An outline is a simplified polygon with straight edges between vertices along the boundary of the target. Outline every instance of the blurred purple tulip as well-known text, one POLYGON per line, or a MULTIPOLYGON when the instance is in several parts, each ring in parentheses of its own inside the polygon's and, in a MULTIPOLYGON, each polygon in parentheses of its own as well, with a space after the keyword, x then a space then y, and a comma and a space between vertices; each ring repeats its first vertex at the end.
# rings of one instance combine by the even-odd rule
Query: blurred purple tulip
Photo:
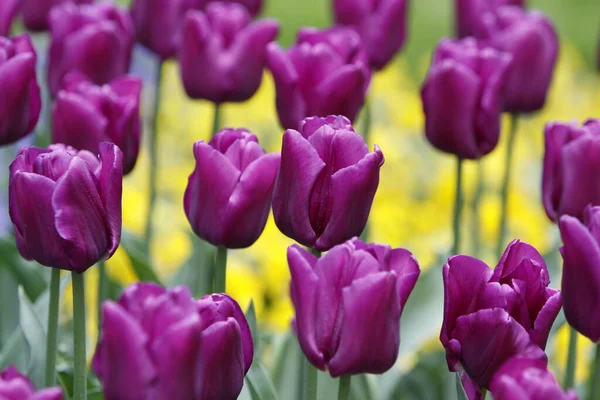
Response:
POLYGON ((443 39, 436 49, 431 66, 421 91, 425 121, 425 130, 427 138, 433 146, 442 151, 453 154, 461 158, 476 159, 491 152, 497 145, 500 133, 500 121, 502 102, 502 92, 507 70, 511 60, 510 55, 485 46, 472 38, 460 40, 443 39))
POLYGON ((336 26, 323 30, 313 28, 303 28, 299 31, 296 42, 292 47, 285 51, 276 43, 269 44, 267 48, 267 64, 273 75, 276 88, 276 107, 282 126, 287 129, 297 129, 301 120, 311 116, 343 115, 352 121, 357 115, 364 102, 371 75, 368 65, 368 58, 362 44, 359 34, 351 27, 336 26))
POLYGON ((333 248, 319 259, 297 245, 289 246, 287 254, 291 277, 291 297, 296 313, 294 325, 302 349, 309 361, 320 370, 327 370, 334 377, 351 374, 366 373, 382 373, 391 368, 397 359, 400 341, 400 317, 405 304, 416 282, 420 272, 417 262, 408 250, 392 248, 386 245, 366 244, 355 238, 333 248))
POLYGON ((62 400, 62 390, 58 387, 46 388, 36 392, 35 388, 29 379, 23 375, 13 366, 9 366, 9 367, 0 372, 0 399, 5 400, 62 400))
POLYGON ((73 73, 67 75, 62 89, 58 94, 52 110, 53 119, 52 128, 52 138, 54 143, 62 143, 80 150, 86 150, 98 154, 99 144, 106 141, 116 144, 123 153, 123 173, 128 174, 134 168, 139 152, 141 130, 140 101, 142 82, 139 78, 127 76, 119 78, 107 85, 97 86, 87 80, 79 74, 73 73))
POLYGON ((22 256, 48 266, 82 273, 98 261, 109 258, 116 250, 120 242, 121 228, 122 154, 113 143, 101 143, 99 150, 100 158, 87 151, 80 151, 61 145, 53 145, 46 149, 26 147, 20 151, 10 167, 9 196, 9 212, 15 231, 17 246, 22 256))
POLYGON ((267 19, 251 23, 251 16, 244 7, 236 3, 209 3, 204 12, 192 11, 187 13, 183 30, 183 41, 179 55, 183 85, 190 98, 209 100, 216 103, 245 101, 254 95, 261 83, 265 64, 267 44, 275 39, 280 28, 275 20, 267 19))
POLYGON ((251 365, 253 356, 253 343, 249 326, 239 305, 230 297, 224 294, 212 294, 195 301, 187 287, 178 287, 168 290, 151 283, 135 283, 126 288, 118 303, 107 301, 102 308, 102 333, 91 367, 101 380, 106 400, 170 399, 175 400, 235 400, 242 389, 244 377, 251 365))
POLYGON ((21 0, 2 0, 0 3, 0 36, 9 36, 13 20, 19 9, 21 4, 21 0))
POLYGON ((326 118, 313 117, 304 119, 301 123, 299 131, 288 129, 283 136, 281 159, 281 166, 275 185, 273 196, 273 211, 275 222, 282 233, 302 244, 323 251, 361 234, 366 224, 379 182, 379 171, 384 162, 384 156, 377 144, 371 154, 362 136, 355 133, 349 120, 342 116, 330 116, 326 118))
POLYGON ((90 4, 95 0, 21 0, 21 10, 24 24, 29 31, 45 31, 49 29, 49 15, 52 8, 64 3, 83 4, 90 4))
POLYGON ((476 37, 480 37, 488 32, 487 24, 490 23, 490 18, 487 14, 494 11, 498 8, 507 5, 517 6, 523 8, 525 5, 525 0, 455 0, 456 31, 459 38, 463 38, 471 36, 476 37))
POLYGON ((561 215, 570 215, 582 220, 585 207, 589 204, 600 205, 600 181, 597 177, 600 173, 600 120, 588 120, 583 126, 579 126, 574 122, 568 124, 559 122, 548 123, 545 128, 545 147, 542 186, 542 198, 546 213, 552 221, 557 221, 561 215))
POLYGON ((63 77, 69 72, 75 70, 84 74, 89 77, 91 81, 99 85, 106 84, 128 72, 134 41, 134 29, 131 19, 126 11, 120 9, 109 3, 104 2, 95 4, 78 6, 71 3, 64 3, 52 9, 49 18, 50 29, 52 38, 50 48, 48 78, 51 94, 56 95, 62 83, 63 77))
POLYGON ((280 162, 280 153, 265 154, 254 134, 246 130, 226 128, 218 132, 208 144, 201 140, 194 144, 194 154, 196 161, 196 168, 190 176, 184 199, 184 208, 188 219, 195 233, 201 238, 216 246, 231 248, 247 248, 256 241, 264 229, 270 208, 273 189, 280 162))

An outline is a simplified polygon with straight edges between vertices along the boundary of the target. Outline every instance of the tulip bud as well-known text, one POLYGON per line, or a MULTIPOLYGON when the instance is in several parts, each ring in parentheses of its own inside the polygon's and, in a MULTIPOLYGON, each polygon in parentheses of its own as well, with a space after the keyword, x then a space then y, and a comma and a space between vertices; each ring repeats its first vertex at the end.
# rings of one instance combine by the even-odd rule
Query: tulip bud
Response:
POLYGON ((273 212, 276 224, 282 233, 302 244, 323 251, 361 234, 366 224, 379 182, 379 171, 384 162, 384 157, 379 147, 375 145, 374 152, 370 153, 367 145, 362 137, 353 131, 350 121, 342 116, 330 116, 326 118, 313 117, 303 120, 298 131, 288 129, 283 136, 281 159, 281 166, 275 185, 273 196, 273 212))
POLYGON ((15 231, 17 246, 23 258, 33 259, 43 265, 82 273, 97 262, 109 258, 116 250, 120 242, 121 228, 122 154, 113 143, 102 143, 99 149, 100 159, 88 151, 80 151, 61 145, 53 145, 46 149, 27 147, 22 149, 10 166, 9 195, 9 212, 15 231))
POLYGON ((455 0, 456 24, 456 30, 458 38, 463 38, 471 36, 476 37, 486 36, 489 29, 488 24, 491 22, 488 13, 493 12, 499 7, 507 5, 517 6, 523 8, 525 5, 525 0, 455 0))
POLYGON ((291 277, 291 297, 296 313, 295 328, 301 348, 310 362, 321 370, 327 369, 332 377, 362 373, 383 373, 392 367, 397 358, 400 341, 400 317, 405 304, 416 282, 420 272, 417 262, 408 250, 392 248, 386 245, 366 244, 355 238, 333 248, 319 259, 297 245, 289 246, 287 254, 291 277))
POLYGON ((380 1, 364 0, 334 0, 333 7, 336 23, 346 25, 354 26, 360 35, 367 51, 370 65, 375 70, 382 70, 386 65, 402 47, 406 39, 407 23, 407 6, 408 0, 384 0, 380 1))
POLYGON ((582 220, 585 207, 589 204, 600 205, 600 182, 597 177, 600 172, 600 120, 589 120, 582 127, 573 122, 569 124, 554 122, 548 123, 545 128, 545 147, 542 184, 542 199, 548 217, 553 221, 557 221, 561 215, 570 215, 582 220))
POLYGON ((347 27, 335 26, 328 29, 303 28, 299 31, 296 42, 292 47, 285 51, 276 43, 269 44, 267 48, 267 66, 272 72, 276 88, 276 107, 282 126, 287 129, 297 129, 301 120, 311 116, 343 115, 350 120, 354 120, 363 104, 370 81, 370 72, 368 68, 368 60, 359 35, 353 28, 347 27))
POLYGON ((190 11, 186 16, 183 31, 183 42, 179 53, 182 81, 187 94, 192 98, 209 100, 216 103, 229 102, 242 102, 252 97, 259 87, 262 80, 266 54, 266 45, 277 37, 279 26, 275 20, 264 20, 251 23, 251 16, 242 5, 234 3, 209 3, 204 12, 190 11))
POLYGON ((2 0, 0 3, 0 36, 9 36, 13 20, 20 6, 20 0, 2 0))
POLYGON ((64 75, 75 69, 89 77, 91 81, 99 85, 105 84, 127 73, 129 67, 134 41, 134 29, 129 14, 109 3, 100 3, 89 5, 77 5, 70 3, 64 3, 51 10, 49 20, 51 35, 48 78, 50 91, 54 96, 59 91, 64 75))
POLYGON ((46 31, 49 27, 48 17, 52 8, 64 3, 83 4, 89 4, 93 2, 93 0, 21 0, 21 10, 24 24, 29 31, 46 31))
POLYGON ((13 143, 31 133, 37 124, 41 108, 41 100, 40 89, 37 82, 35 69, 36 65, 36 54, 29 36, 21 35, 11 38, 0 37, 0 146, 13 143))
POLYGON ((280 153, 265 154, 254 134, 244 129, 233 129, 227 128, 218 132, 208 144, 201 140, 194 144, 194 154, 196 161, 196 166, 189 179, 184 198, 184 206, 187 217, 195 233, 201 238, 216 246, 231 248, 247 248, 256 241, 264 229, 270 208, 273 189, 280 161, 280 153))
POLYGON ((13 366, 9 366, 9 367, 0 372, 0 398, 3 400, 63 400, 62 391, 59 387, 47 388, 36 392, 35 388, 29 379, 23 375, 13 366))
POLYGON ((461 158, 476 159, 491 152, 498 143, 500 132, 501 96, 507 69, 510 63, 510 56, 483 45, 471 37, 460 41, 446 39, 441 41, 434 54, 432 63, 421 92, 425 121, 425 130, 427 138, 433 146, 442 151, 453 154, 461 158))
POLYGON ((236 301, 224 294, 208 295, 196 302, 187 287, 178 287, 168 290, 152 283, 135 283, 126 288, 118 303, 108 301, 103 304, 102 333, 92 363, 92 368, 102 382, 106 400, 135 400, 140 399, 235 400, 241 391, 244 377, 252 362, 253 354, 253 344, 250 329, 242 311, 236 301))
POLYGON ((64 87, 58 94, 52 110, 53 119, 52 128, 52 138, 54 143, 62 143, 80 150, 87 150, 97 155, 100 142, 108 141, 116 144, 123 153, 123 173, 127 174, 132 171, 137 159, 139 150, 141 125, 140 112, 140 98, 142 86, 142 82, 139 78, 124 76, 104 86, 96 86, 78 74, 71 73, 66 76, 64 87))

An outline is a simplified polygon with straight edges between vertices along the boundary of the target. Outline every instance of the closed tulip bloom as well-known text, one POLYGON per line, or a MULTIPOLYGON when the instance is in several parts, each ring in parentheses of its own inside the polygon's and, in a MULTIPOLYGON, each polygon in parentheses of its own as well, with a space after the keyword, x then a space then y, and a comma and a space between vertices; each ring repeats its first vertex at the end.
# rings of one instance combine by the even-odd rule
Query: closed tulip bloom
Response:
POLYGON ((71 70, 77 70, 89 77, 91 81, 99 85, 106 84, 128 72, 134 41, 134 28, 130 17, 126 12, 109 3, 100 3, 80 6, 70 3, 65 3, 52 9, 49 18, 51 37, 48 78, 51 93, 55 96, 60 88, 64 76, 71 70))
POLYGON ((9 36, 13 20, 19 8, 20 4, 20 0, 3 0, 0 4, 0 36, 9 36))
POLYGON ((471 36, 476 37, 485 36, 489 29, 488 24, 491 22, 488 13, 493 11, 502 6, 508 5, 517 6, 523 8, 525 5, 525 0, 455 0, 456 33, 459 38, 463 38, 471 36))
POLYGON ((589 120, 583 126, 579 126, 574 122, 568 124, 559 122, 548 123, 545 128, 545 147, 542 184, 542 199, 546 213, 552 221, 557 221, 561 215, 569 215, 582 219, 585 207, 589 204, 600 205, 600 182, 597 177, 600 172, 600 120, 589 120))
POLYGON ((61 145, 53 145, 46 149, 27 147, 22 149, 10 166, 9 195, 9 212, 15 231, 17 246, 22 256, 48 266, 82 273, 97 262, 109 258, 116 250, 120 242, 121 228, 122 154, 113 143, 101 143, 99 150, 100 158, 87 151, 80 151, 61 145))
POLYGON ((52 110, 53 119, 52 128, 52 138, 54 143, 61 143, 97 154, 101 142, 107 141, 116 144, 123 153, 123 173, 128 174, 134 168, 139 152, 141 128, 140 107, 140 101, 142 82, 139 78, 126 76, 119 78, 107 85, 97 86, 78 74, 71 73, 66 77, 64 87, 58 94, 52 110))
POLYGON ((276 21, 268 19, 252 22, 249 12, 238 3, 209 3, 204 11, 190 11, 186 16, 183 31, 183 41, 179 55, 183 85, 190 98, 209 100, 216 103, 229 102, 242 102, 252 97, 259 87, 262 80, 267 44, 275 39, 278 33, 279 27, 276 21))
POLYGON ((328 29, 303 28, 299 31, 296 42, 292 47, 285 51, 276 43, 269 44, 267 51, 267 64, 274 77, 276 92, 276 107, 282 126, 287 129, 297 129, 301 120, 311 116, 343 115, 353 122, 365 100, 365 96, 370 82, 370 73, 367 56, 358 33, 352 27, 335 26, 328 29))
POLYGON ((392 248, 386 245, 366 244, 355 238, 333 248, 319 259, 297 245, 289 246, 287 254, 291 277, 291 297, 296 313, 294 324, 299 343, 308 360, 317 368, 328 371, 334 377, 351 374, 372 373, 380 374, 391 368, 397 359, 400 341, 400 317, 405 304, 416 282, 420 272, 417 262, 408 250, 392 248))
POLYGON ((101 380, 106 400, 134 400, 157 399, 188 400, 233 400, 237 398, 242 388, 244 377, 251 365, 253 356, 253 343, 249 326, 238 304, 226 294, 207 295, 198 301, 194 300, 187 287, 178 287, 168 290, 151 283, 135 283, 126 288, 118 302, 106 301, 102 308, 102 332, 91 367, 101 380))
POLYGON ((3 400, 63 400, 62 391, 59 387, 46 388, 36 392, 35 388, 29 379, 23 375, 13 366, 9 366, 9 367, 0 372, 0 398, 3 400))
POLYGON ((270 208, 274 184, 280 162, 280 153, 265 154, 255 135, 247 130, 226 128, 218 132, 208 144, 201 140, 194 144, 194 154, 196 161, 196 167, 190 176, 184 197, 184 206, 187 217, 195 233, 201 238, 216 246, 231 248, 247 248, 256 241, 264 229, 270 208))
POLYGON ((502 102, 502 92, 507 70, 511 60, 510 55, 485 46, 472 38, 460 40, 443 39, 435 50, 432 63, 421 92, 425 121, 425 131, 427 138, 433 146, 444 152, 453 154, 461 158, 476 159, 491 152, 497 145, 500 133, 500 121, 502 102))
POLYGON ((23 21, 28 30, 35 31, 43 31, 48 30, 49 26, 48 17, 52 8, 60 4, 66 3, 81 4, 89 4, 93 2, 93 0, 21 0, 21 12, 23 17, 23 21))
POLYGON ((349 120, 342 116, 330 116, 325 118, 314 117, 305 119, 300 125, 299 131, 288 129, 283 136, 281 159, 281 166, 275 185, 273 196, 273 211, 275 222, 282 233, 302 244, 323 251, 361 234, 365 227, 379 182, 379 171, 384 162, 384 156, 377 144, 371 153, 363 138, 354 131, 349 120))

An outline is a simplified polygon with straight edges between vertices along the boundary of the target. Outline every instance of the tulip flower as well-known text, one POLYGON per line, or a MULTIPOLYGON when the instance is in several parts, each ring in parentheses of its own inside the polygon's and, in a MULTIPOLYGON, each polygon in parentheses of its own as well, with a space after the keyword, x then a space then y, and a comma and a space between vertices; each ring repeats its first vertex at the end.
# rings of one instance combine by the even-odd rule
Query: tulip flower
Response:
POLYGON ((51 94, 56 95, 62 83, 63 77, 72 70, 76 70, 88 76, 91 81, 99 85, 106 84, 128 72, 134 41, 134 30, 131 19, 126 12, 109 3, 100 3, 80 6, 70 3, 65 3, 52 9, 49 18, 51 37, 48 77, 51 94))
POLYGON ((59 387, 46 388, 36 392, 35 388, 29 379, 23 375, 13 366, 9 366, 9 367, 0 372, 0 398, 3 400, 63 400, 62 391, 59 387))
POLYGON ((31 31, 43 31, 48 30, 49 26, 48 18, 50 11, 52 8, 64 3, 83 4, 89 4, 93 2, 93 0, 21 0, 21 12, 23 17, 23 21, 27 29, 31 31))
POLYGON ((113 143, 101 143, 99 150, 100 158, 87 151, 80 151, 61 145, 53 145, 46 149, 26 147, 20 151, 10 167, 9 194, 9 212, 15 231, 17 246, 23 258, 33 259, 43 265, 82 273, 95 263, 111 256, 116 250, 120 242, 121 226, 122 152, 113 143))
POLYGON ((359 236, 365 227, 379 182, 379 171, 384 162, 384 157, 379 147, 375 144, 374 152, 370 152, 363 138, 354 131, 349 120, 342 116, 330 116, 326 118, 313 117, 303 120, 298 131, 288 129, 283 136, 281 159, 281 166, 275 185, 273 196, 273 212, 276 224, 282 233, 302 244, 323 251, 343 242, 355 236, 359 236))
POLYGON ((186 16, 183 29, 183 41, 179 55, 183 85, 188 95, 195 99, 206 99, 218 104, 224 102, 240 102, 248 100, 257 90, 262 80, 267 44, 275 39, 278 33, 279 27, 277 22, 269 19, 251 23, 251 16, 244 7, 236 3, 209 3, 204 11, 190 11, 186 16))
POLYGON ((334 0, 333 7, 336 23, 346 25, 354 26, 361 36, 368 55, 370 66, 376 70, 381 70, 390 62, 393 57, 402 47, 405 42, 407 30, 407 6, 408 0, 384 0, 380 1, 364 0, 334 0))
POLYGON ((0 38, 0 145, 11 144, 31 133, 36 126, 41 109, 41 100, 40 89, 37 82, 35 70, 36 66, 36 54, 29 36, 22 35, 10 38, 0 38))
POLYGON ((116 144, 123 153, 123 174, 129 174, 135 165, 139 151, 141 126, 140 111, 140 98, 142 86, 142 82, 139 78, 124 76, 104 86, 97 86, 90 82, 80 75, 71 73, 66 76, 63 88, 58 94, 52 110, 53 119, 52 128, 53 143, 62 143, 80 150, 87 150, 95 154, 97 153, 101 142, 108 141, 116 144))
POLYGON ((444 290, 444 317, 440 339, 446 350, 448 366, 451 371, 463 371, 462 379, 466 387, 489 388, 491 378, 504 362, 517 355, 546 361, 546 357, 543 351, 552 325, 561 307, 560 291, 548 288, 549 280, 548 272, 542 256, 531 246, 515 239, 506 249, 495 271, 478 259, 462 255, 451 257, 443 268, 444 290))
POLYGON ((3 0, 0 3, 0 36, 9 36, 13 20, 20 6, 20 0, 3 0))
POLYGON ((105 398, 109 400, 163 399, 184 400, 233 400, 237 398, 242 388, 244 377, 251 365, 253 356, 253 343, 249 326, 238 304, 226 294, 214 294, 195 301, 187 287, 178 287, 168 290, 151 283, 135 283, 126 288, 118 302, 106 301, 102 308, 102 332, 91 367, 101 380, 105 398))
POLYGON ((276 43, 269 44, 267 48, 267 65, 273 75, 276 89, 276 105, 281 125, 287 129, 297 129, 301 120, 311 116, 343 115, 353 122, 365 100, 365 96, 370 82, 370 72, 368 66, 368 59, 359 35, 352 27, 335 26, 328 29, 303 28, 299 31, 296 42, 292 47, 285 51, 276 43))
POLYGON ((458 38, 463 38, 471 36, 476 37, 486 36, 488 29, 487 24, 491 22, 488 13, 493 12, 498 8, 502 6, 509 5, 516 6, 524 8, 525 4, 525 0, 455 0, 456 26, 456 30, 458 38))
POLYGON ((600 120, 588 120, 582 127, 573 122, 569 124, 554 122, 548 123, 545 128, 545 147, 542 184, 542 199, 546 213, 552 221, 557 221, 561 215, 569 215, 582 219, 585 206, 589 204, 600 205, 600 183, 597 178, 600 173, 600 120))
POLYGON ((416 282, 420 272, 417 262, 409 251, 378 244, 366 244, 355 238, 333 248, 319 259, 297 245, 289 246, 287 254, 291 277, 291 297, 296 313, 294 325, 301 348, 310 362, 321 370, 327 369, 332 377, 362 373, 382 373, 390 369, 397 359, 400 341, 400 317, 405 304, 416 282))
POLYGON ((228 248, 247 248, 256 241, 264 229, 270 208, 272 193, 280 161, 279 153, 266 154, 259 144, 256 136, 247 130, 226 128, 218 132, 208 144, 201 140, 194 144, 194 154, 196 161, 196 168, 190 176, 184 199, 184 206, 187 217, 195 233, 201 238, 216 246, 228 248))
POLYGON ((507 54, 485 46, 472 38, 460 40, 443 39, 435 50, 432 63, 421 92, 425 121, 425 130, 427 138, 433 146, 442 151, 453 154, 460 158, 477 159, 493 150, 498 143, 500 132, 500 121, 502 102, 502 90, 511 57, 507 54))

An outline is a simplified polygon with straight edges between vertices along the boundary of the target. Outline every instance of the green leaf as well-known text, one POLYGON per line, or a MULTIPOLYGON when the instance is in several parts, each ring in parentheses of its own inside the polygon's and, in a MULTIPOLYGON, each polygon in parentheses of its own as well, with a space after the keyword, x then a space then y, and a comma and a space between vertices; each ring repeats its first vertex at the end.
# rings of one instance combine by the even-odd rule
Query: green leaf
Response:
POLYGON ((258 329, 256 314, 254 304, 252 299, 251 299, 247 310, 245 314, 247 321, 249 325, 253 340, 254 354, 258 354, 259 336, 260 333, 258 329))
POLYGON ((216 252, 216 248, 192 234, 190 234, 193 245, 193 251, 191 256, 177 272, 170 283, 171 286, 182 285, 188 286, 195 298, 199 298, 205 295, 212 293, 213 276, 214 264, 216 252))
POLYGON ((142 240, 129 231, 123 229, 121 239, 121 245, 129 257, 135 273, 140 281, 154 282, 158 284, 162 284, 153 269, 150 261, 144 249, 145 247, 142 240))
POLYGON ((33 383, 35 387, 44 387, 46 344, 46 334, 43 325, 36 314, 32 305, 21 288, 19 288, 20 320, 20 325, 24 335, 29 345, 30 351, 30 357, 26 373, 33 383))
POLYGON ((18 287, 11 274, 7 269, 0 268, 0 348, 4 347, 15 330, 19 323, 18 287))
POLYGON ((303 372, 305 358, 295 336, 291 331, 285 335, 281 336, 275 344, 274 353, 274 364, 271 373, 271 378, 279 397, 289 400, 305 400, 302 398, 303 372))
POLYGON ((245 381, 248 385, 251 393, 252 400, 277 400, 278 398, 273 385, 267 374, 261 365, 257 363, 253 363, 246 376, 245 381))
POLYGON ((455 373, 455 380, 457 395, 458 400, 468 400, 468 397, 465 391, 462 383, 460 379, 459 373, 455 373))
POLYGON ((23 286, 25 292, 31 301, 35 301, 44 291, 48 285, 43 270, 45 268, 34 262, 29 262, 22 258, 13 240, 7 237, 0 237, 0 270, 6 268, 12 275, 17 284, 23 286))
POLYGON ((14 365, 22 371, 26 369, 29 351, 29 347, 24 335, 20 326, 17 326, 4 345, 0 353, 0 370, 1 370, 10 365, 14 365))
POLYGON ((377 392, 375 389, 374 376, 365 374, 352 375, 351 386, 351 399, 360 400, 378 400, 377 392))

